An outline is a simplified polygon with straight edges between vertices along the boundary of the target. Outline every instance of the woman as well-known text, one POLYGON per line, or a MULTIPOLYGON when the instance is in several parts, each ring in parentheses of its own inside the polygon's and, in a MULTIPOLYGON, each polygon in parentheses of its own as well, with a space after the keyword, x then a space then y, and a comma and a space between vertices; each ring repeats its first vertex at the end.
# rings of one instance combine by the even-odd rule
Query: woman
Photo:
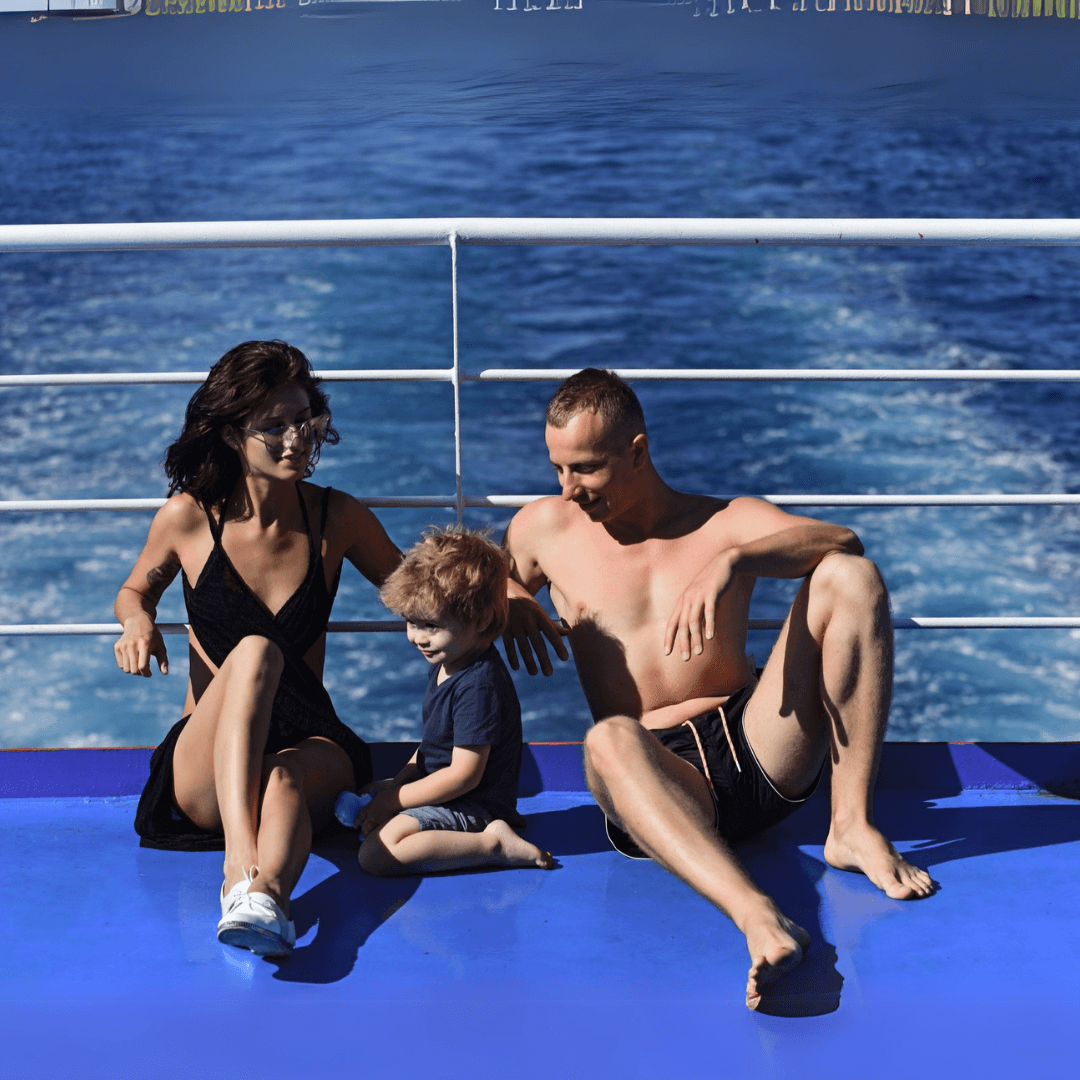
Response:
POLYGON ((264 955, 287 955, 296 941, 288 901, 310 853, 313 832, 329 821, 335 795, 371 781, 370 754, 367 745, 338 719, 322 682, 326 627, 344 558, 378 587, 398 564, 401 555, 374 516, 348 495, 303 482, 313 471, 322 442, 337 442, 327 402, 303 353, 283 342, 245 342, 224 355, 189 402, 182 433, 165 456, 170 498, 153 519, 146 545, 116 599, 115 612, 125 631, 114 648, 119 667, 127 673, 149 677, 151 655, 164 675, 168 669, 165 644, 155 624, 156 604, 177 573, 181 571, 189 618, 190 679, 183 716, 151 757, 151 775, 136 811, 136 828, 146 846, 191 850, 225 848, 218 940, 264 955))

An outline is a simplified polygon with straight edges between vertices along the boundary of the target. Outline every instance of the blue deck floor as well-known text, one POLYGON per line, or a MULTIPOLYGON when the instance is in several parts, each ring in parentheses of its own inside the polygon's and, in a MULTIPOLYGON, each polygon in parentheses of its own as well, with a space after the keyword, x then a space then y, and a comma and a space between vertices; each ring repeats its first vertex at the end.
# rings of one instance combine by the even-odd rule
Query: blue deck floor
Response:
POLYGON ((345 835, 316 849, 294 896, 297 950, 286 962, 263 961, 221 946, 214 939, 221 855, 140 850, 131 829, 135 796, 0 798, 0 864, 6 940, 0 954, 0 1077, 162 1077, 384 1075, 419 1077, 891 1077, 1076 1072, 1080 946, 1080 803, 1030 790, 964 791, 941 797, 891 787, 878 796, 878 821, 913 861, 928 867, 940 887, 931 899, 913 903, 891 902, 860 877, 832 870, 821 861, 827 806, 821 797, 741 852, 752 873, 815 938, 803 967, 776 988, 773 1011, 799 1016, 749 1014, 742 1002, 748 958, 740 936, 724 918, 653 864, 631 862, 606 848, 598 810, 583 792, 545 791, 520 801, 530 838, 558 856, 558 870, 467 873, 392 881, 369 879, 355 865, 355 840, 345 835))

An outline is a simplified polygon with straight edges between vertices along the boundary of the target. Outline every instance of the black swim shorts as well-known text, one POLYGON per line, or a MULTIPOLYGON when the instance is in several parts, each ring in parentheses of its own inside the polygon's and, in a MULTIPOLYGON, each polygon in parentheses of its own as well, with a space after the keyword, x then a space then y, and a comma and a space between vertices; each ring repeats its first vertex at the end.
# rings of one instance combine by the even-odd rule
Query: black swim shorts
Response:
MULTIPOLYGON (((674 727, 649 731, 664 747, 690 763, 706 780, 710 787, 715 809, 715 828, 729 842, 737 842, 778 823, 809 799, 816 789, 821 771, 807 790, 794 800, 779 794, 761 767, 745 736, 743 725, 744 710, 756 686, 755 681, 730 696, 724 706, 704 713, 674 727)), ((629 858, 644 859, 648 858, 626 832, 608 820, 607 833, 612 846, 629 858)))

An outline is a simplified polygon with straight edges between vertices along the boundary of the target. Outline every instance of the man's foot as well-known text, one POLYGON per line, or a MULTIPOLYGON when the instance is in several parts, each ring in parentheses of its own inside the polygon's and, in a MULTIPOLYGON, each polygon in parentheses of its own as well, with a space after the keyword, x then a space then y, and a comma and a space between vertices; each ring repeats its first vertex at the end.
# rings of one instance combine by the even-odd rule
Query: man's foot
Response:
POLYGON ((913 899, 928 897, 933 892, 933 882, 927 872, 907 862, 876 827, 865 823, 859 826, 842 830, 834 824, 825 843, 824 856, 827 863, 837 869, 862 873, 889 897, 896 899, 913 899))
POLYGON ((555 863, 550 853, 542 850, 522 838, 503 820, 497 819, 488 824, 484 832, 495 837, 497 841, 497 854, 506 867, 533 867, 551 870, 555 863))
POLYGON ((746 1003, 748 1008, 754 1010, 760 1006, 763 994, 767 992, 768 985, 795 968, 803 960, 804 951, 811 941, 809 933, 776 911, 745 929, 748 950, 752 960, 746 991, 746 1003))

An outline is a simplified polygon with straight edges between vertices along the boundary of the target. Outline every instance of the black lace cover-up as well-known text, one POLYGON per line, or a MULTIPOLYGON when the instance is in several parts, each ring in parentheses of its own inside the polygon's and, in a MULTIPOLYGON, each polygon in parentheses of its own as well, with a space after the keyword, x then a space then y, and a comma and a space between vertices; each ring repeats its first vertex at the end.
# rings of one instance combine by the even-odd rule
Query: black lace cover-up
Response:
MULTIPOLYGON (((297 486, 309 547, 309 563, 306 578, 277 614, 273 616, 236 571, 222 545, 221 527, 207 510, 214 547, 194 586, 183 576, 183 587, 191 628, 210 660, 219 668, 233 648, 246 636, 264 636, 279 647, 285 662, 273 705, 265 753, 271 754, 293 746, 312 736, 324 736, 344 749, 352 761, 357 787, 372 779, 370 748, 338 718, 326 689, 303 658, 326 630, 341 571, 328 590, 321 552, 330 488, 323 489, 318 541, 311 533, 304 497, 297 486)), ((170 730, 151 758, 151 773, 136 810, 135 826, 142 846, 178 850, 221 850, 224 846, 222 835, 202 830, 174 806, 172 759, 176 742, 189 717, 184 717, 170 730)))

